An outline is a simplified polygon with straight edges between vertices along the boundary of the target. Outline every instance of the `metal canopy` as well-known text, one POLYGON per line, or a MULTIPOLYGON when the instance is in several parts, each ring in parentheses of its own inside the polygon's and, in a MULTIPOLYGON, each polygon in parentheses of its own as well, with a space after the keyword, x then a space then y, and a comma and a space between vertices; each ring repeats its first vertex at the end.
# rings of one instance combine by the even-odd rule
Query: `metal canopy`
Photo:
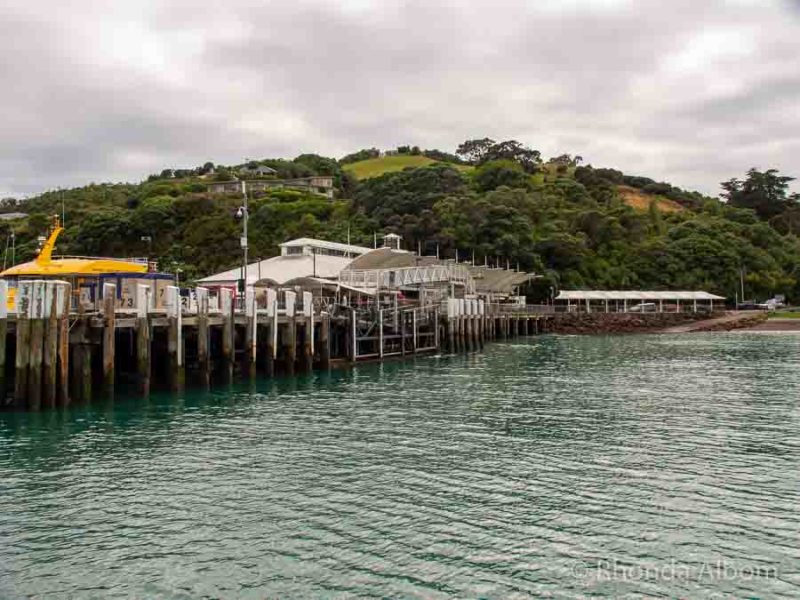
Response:
POLYGON ((703 291, 617 291, 595 290, 586 291, 580 290, 572 290, 570 291, 561 291, 555 300, 573 301, 596 300, 632 300, 636 301, 659 300, 675 300, 696 301, 724 300, 726 298, 703 291))

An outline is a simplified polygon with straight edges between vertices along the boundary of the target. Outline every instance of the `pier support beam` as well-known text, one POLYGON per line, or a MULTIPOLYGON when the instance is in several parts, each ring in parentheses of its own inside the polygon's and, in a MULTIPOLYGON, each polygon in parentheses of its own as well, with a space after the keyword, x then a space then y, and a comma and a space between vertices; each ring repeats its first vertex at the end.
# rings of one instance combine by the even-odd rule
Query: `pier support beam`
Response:
POLYGON ((28 399, 29 407, 33 410, 41 409, 42 391, 42 376, 43 348, 45 328, 46 283, 42 281, 33 281, 32 286, 32 313, 30 319, 30 347, 28 381, 28 399))
POLYGON ((313 302, 313 295, 309 292, 303 292, 303 342, 301 367, 304 372, 311 372, 313 368, 314 346, 314 325, 313 302))
POLYGON ((58 402, 60 406, 66 406, 70 403, 69 388, 69 314, 71 306, 71 284, 64 283, 59 286, 57 295, 59 303, 58 326, 57 359, 58 369, 58 393, 57 391, 58 402))
POLYGON ((400 349, 400 354, 404 357, 406 353, 406 329, 408 318, 408 311, 401 311, 398 313, 399 321, 400 349))
POLYGON ((196 288, 197 308, 197 355, 199 378, 200 383, 203 388, 208 389, 210 385, 210 354, 209 350, 210 346, 209 309, 209 296, 208 289, 203 287, 196 288))
POLYGON ((149 395, 151 374, 151 329, 149 319, 149 312, 151 300, 151 290, 148 285, 138 284, 136 294, 136 308, 137 314, 135 327, 136 331, 136 349, 137 383, 138 390, 143 395, 149 395))
POLYGON ((455 338, 455 317, 449 317, 446 321, 447 328, 448 344, 448 353, 456 353, 455 338))
POLYGON ((274 367, 277 349, 278 321, 278 315, 277 294, 275 290, 270 288, 266 292, 267 322, 265 337, 266 340, 264 356, 264 366, 265 374, 270 377, 274 377, 274 367))
POLYGON ((44 338, 43 365, 43 386, 42 393, 43 405, 48 408, 56 407, 57 393, 58 324, 59 296, 60 283, 48 281, 46 293, 46 308, 47 312, 46 327, 44 338))
POLYGON ((247 377, 251 378, 255 377, 256 371, 257 347, 257 316, 255 290, 253 286, 247 286, 245 293, 245 311, 246 324, 245 331, 245 366, 244 371, 247 377))
POLYGON ((357 360, 358 356, 357 325, 357 316, 354 308, 350 308, 349 321, 347 325, 347 330, 345 338, 347 347, 347 355, 350 362, 353 363, 357 360))
POLYGON ((321 316, 320 328, 319 345, 320 368, 326 370, 330 368, 330 315, 323 312, 321 316))
POLYGON ((104 327, 103 332, 103 377, 105 392, 108 395, 113 395, 115 379, 115 329, 116 325, 115 314, 116 285, 111 283, 104 283, 103 288, 103 323, 104 327))
POLYGON ((417 354, 419 345, 419 336, 418 321, 417 310, 413 308, 412 313, 412 350, 414 354, 417 354))
POLYGON ((285 334, 283 339, 285 363, 285 371, 289 374, 294 374, 295 370, 297 347, 297 323, 295 315, 296 303, 296 293, 292 291, 285 291, 286 307, 286 313, 287 321, 284 330, 285 334))
POLYGON ((8 314, 8 307, 7 302, 8 288, 7 281, 0 279, 0 402, 4 402, 6 398, 7 387, 6 374, 6 367, 8 314))
POLYGON ((185 384, 184 354, 182 328, 182 309, 179 288, 175 286, 167 286, 167 293, 168 350, 170 387, 174 391, 181 391, 185 384))
POLYGON ((93 355, 91 342, 89 335, 88 317, 80 313, 71 333, 72 340, 72 359, 70 364, 72 371, 72 397, 83 403, 91 402, 93 393, 92 368, 92 361, 93 355))
POLYGON ((222 315, 223 324, 222 331, 222 359, 221 370, 227 383, 232 379, 233 373, 233 366, 235 359, 235 353, 234 346, 235 342, 234 315, 233 295, 232 290, 225 288, 220 290, 220 304, 222 315))

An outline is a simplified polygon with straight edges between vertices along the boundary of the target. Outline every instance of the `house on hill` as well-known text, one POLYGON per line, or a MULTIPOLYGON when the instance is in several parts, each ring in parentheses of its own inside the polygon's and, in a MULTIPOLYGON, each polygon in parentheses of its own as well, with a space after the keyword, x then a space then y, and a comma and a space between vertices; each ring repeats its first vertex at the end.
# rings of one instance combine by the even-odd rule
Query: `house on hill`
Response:
POLYGON ((253 167, 249 166, 242 167, 239 171, 239 174, 244 177, 269 176, 273 176, 277 175, 277 171, 269 166, 263 165, 257 165, 253 167))
MULTIPOLYGON (((288 179, 256 179, 244 181, 246 191, 249 193, 265 192, 272 189, 290 189, 318 194, 324 196, 329 199, 333 199, 333 176, 313 176, 304 178, 288 179)), ((232 180, 231 181, 215 182, 208 183, 208 192, 216 194, 242 192, 242 181, 232 180)))

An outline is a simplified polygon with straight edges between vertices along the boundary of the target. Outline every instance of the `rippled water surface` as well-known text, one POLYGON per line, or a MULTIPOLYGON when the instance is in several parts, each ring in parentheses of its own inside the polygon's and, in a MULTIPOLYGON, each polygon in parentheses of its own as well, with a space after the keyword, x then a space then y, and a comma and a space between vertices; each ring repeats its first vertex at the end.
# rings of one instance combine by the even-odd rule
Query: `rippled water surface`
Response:
POLYGON ((252 388, 100 404, 41 414, 0 414, 0 596, 188 598, 337 597, 506 598, 548 595, 559 598, 592 596, 800 597, 800 337, 795 335, 711 334, 678 336, 544 337, 493 346, 478 354, 358 366, 355 370, 258 383, 252 388))

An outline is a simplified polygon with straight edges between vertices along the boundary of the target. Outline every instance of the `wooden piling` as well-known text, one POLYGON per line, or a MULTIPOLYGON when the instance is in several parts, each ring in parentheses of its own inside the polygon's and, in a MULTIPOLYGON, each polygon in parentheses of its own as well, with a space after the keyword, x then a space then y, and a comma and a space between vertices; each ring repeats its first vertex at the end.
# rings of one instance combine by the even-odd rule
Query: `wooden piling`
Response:
POLYGON ((30 346, 28 380, 28 405, 31 410, 37 410, 41 409, 42 389, 42 371, 44 335, 45 331, 44 314, 46 285, 44 281, 33 281, 32 286, 32 312, 30 320, 30 346))
POLYGON ((455 333, 455 317, 450 317, 446 319, 448 342, 448 353, 456 353, 455 338, 456 334, 455 333))
POLYGON ((276 327, 273 322, 273 320, 270 316, 268 324, 264 327, 265 333, 265 339, 264 364, 265 375, 269 377, 274 376, 274 362, 275 357, 274 334, 276 327))
POLYGON ((103 377, 105 393, 112 396, 115 382, 115 330, 116 326, 115 313, 116 285, 111 283, 105 283, 103 286, 103 360, 103 377))
POLYGON ((210 385, 210 355, 209 351, 210 343, 209 312, 209 300, 208 289, 203 287, 196 288, 197 308, 197 348, 198 376, 201 386, 207 389, 210 385))
POLYGON ((56 406, 57 392, 58 325, 59 300, 58 293, 59 285, 54 282, 48 282, 46 295, 47 309, 47 315, 44 339, 43 362, 43 375, 42 398, 43 405, 47 408, 52 408, 56 406))
POLYGON ((223 325, 222 332, 222 373, 226 380, 231 380, 233 373, 233 366, 235 359, 235 354, 234 350, 235 342, 234 317, 234 310, 232 294, 232 290, 223 288, 220 292, 221 298, 221 305, 223 325))
POLYGON ((246 290, 244 299, 245 303, 244 311, 246 323, 245 326, 245 349, 244 358, 245 364, 244 373, 249 378, 255 377, 256 373, 257 345, 257 316, 255 290, 252 286, 248 286, 246 290))
POLYGON ((170 386, 173 391, 179 391, 183 389, 185 382, 185 371, 183 361, 182 316, 181 300, 178 286, 167 286, 167 293, 168 352, 170 386))
POLYGON ((434 338, 434 344, 435 348, 440 349, 440 324, 439 311, 436 307, 433 311, 433 316, 434 338))
POLYGON ((303 338, 302 359, 301 364, 303 372, 311 372, 313 368, 313 345, 314 330, 313 317, 307 316, 303 318, 304 322, 303 329, 303 338))
POLYGON ((93 389, 92 383, 92 362, 93 356, 91 342, 89 336, 88 317, 80 313, 72 332, 72 359, 70 363, 72 374, 71 380, 73 391, 71 396, 83 403, 91 402, 93 389))
POLYGON ((412 350, 414 354, 417 354, 419 345, 419 327, 418 323, 417 310, 413 308, 412 313, 412 333, 413 337, 412 344, 412 350))
POLYGON ((284 327, 283 345, 284 357, 284 369, 287 374, 294 374, 295 371, 297 342, 297 324, 296 319, 293 315, 287 318, 287 321, 284 327))
MULTIPOLYGON (((408 311, 399 311, 399 324, 400 346, 400 350, 401 356, 405 356, 406 352, 406 328, 408 317, 408 311)), ((412 314, 414 312, 412 308, 412 314)))
POLYGON ((84 402, 91 402, 93 398, 93 363, 94 357, 93 346, 88 338, 89 332, 88 327, 85 330, 85 335, 83 343, 78 346, 82 352, 81 369, 81 376, 80 380, 81 388, 81 397, 84 402))
POLYGON ((60 303, 58 318, 58 338, 57 342, 58 384, 57 398, 60 406, 66 406, 70 403, 69 384, 69 314, 71 306, 71 285, 67 283, 63 283, 59 286, 57 295, 60 303))
POLYGON ((27 380, 28 376, 28 363, 30 348, 30 321, 29 317, 30 305, 30 282, 20 282, 16 298, 17 315, 16 332, 15 377, 15 405, 19 407, 27 406, 28 396, 27 380))
POLYGON ((320 363, 320 368, 326 370, 330 368, 330 315, 327 313, 322 313, 322 316, 320 324, 319 349, 320 363))
POLYGON ((310 372, 313 368, 314 342, 313 295, 309 292, 303 292, 303 342, 301 368, 305 372, 310 372))
POLYGON ((139 392, 143 395, 149 395, 151 374, 151 330, 149 318, 150 297, 151 293, 149 286, 140 284, 137 287, 137 294, 136 342, 137 383, 139 392))
POLYGON ((7 390, 6 377, 6 366, 8 314, 8 286, 6 280, 0 280, 0 404, 5 403, 7 390))
POLYGON ((274 289, 267 289, 266 294, 267 317, 265 353, 265 374, 270 377, 274 376, 275 360, 277 349, 278 321, 278 315, 277 294, 274 289))
POLYGON ((354 308, 350 308, 349 320, 345 337, 348 359, 351 363, 357 361, 357 316, 354 308))

